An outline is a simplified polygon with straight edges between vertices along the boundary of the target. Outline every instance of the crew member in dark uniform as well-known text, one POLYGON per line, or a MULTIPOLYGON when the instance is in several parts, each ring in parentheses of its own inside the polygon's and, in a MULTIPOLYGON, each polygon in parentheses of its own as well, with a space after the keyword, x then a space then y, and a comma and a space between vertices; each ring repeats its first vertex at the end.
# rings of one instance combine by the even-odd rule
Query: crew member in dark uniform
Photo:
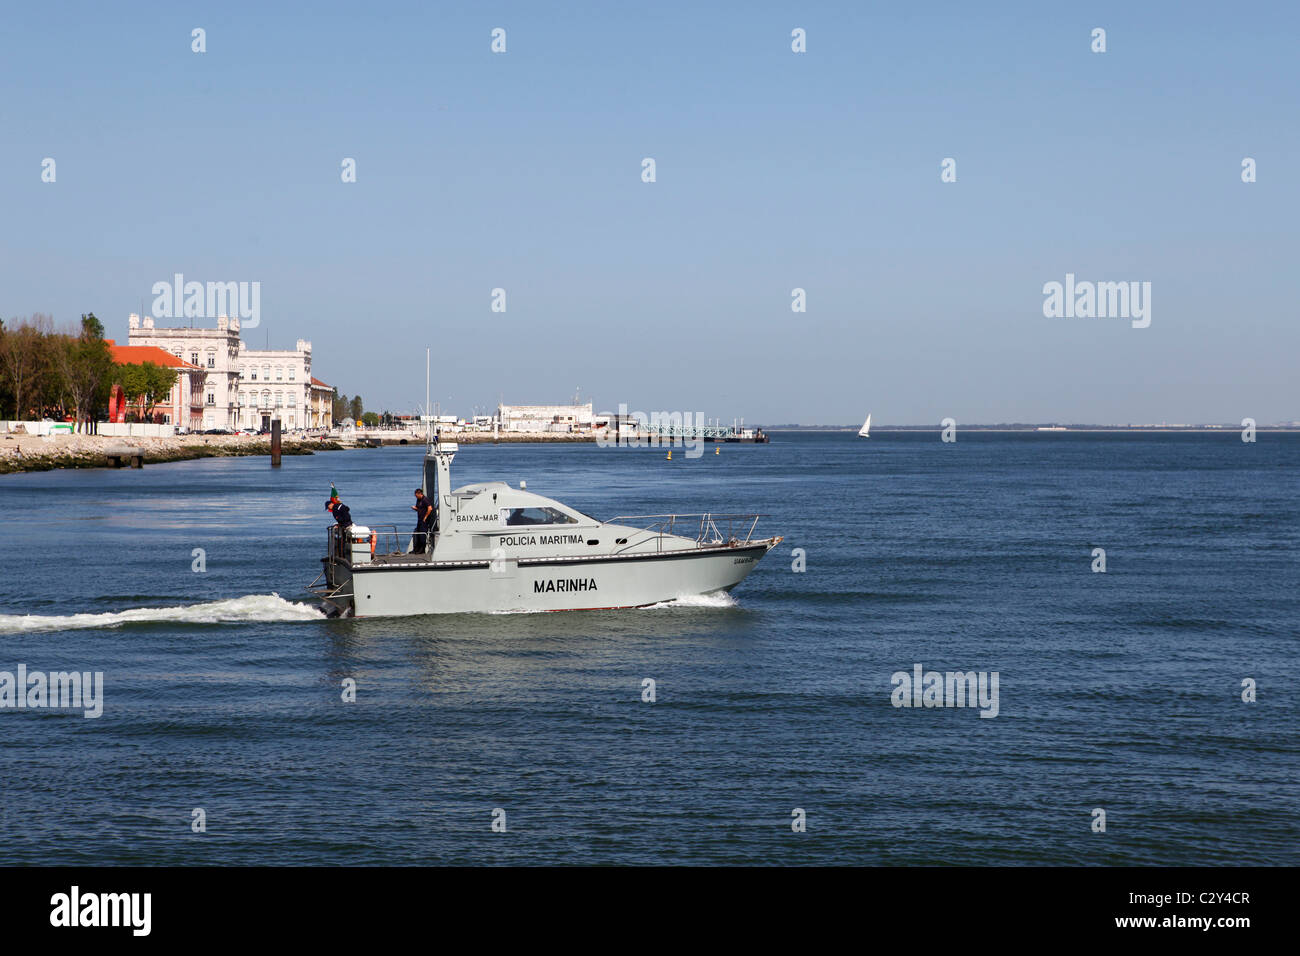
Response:
POLYGON ((342 531, 346 531, 353 523, 348 506, 335 497, 328 499, 325 506, 334 515, 338 528, 342 531))
POLYGON ((433 502, 425 496, 423 489, 415 489, 416 503, 412 506, 417 514, 417 522, 412 540, 412 553, 425 553, 428 532, 432 529, 434 508, 433 502))
POLYGON ((344 554, 348 552, 345 536, 347 530, 353 523, 348 506, 341 502, 336 493, 332 493, 331 497, 325 502, 325 508, 332 513, 337 523, 335 531, 335 554, 344 554))

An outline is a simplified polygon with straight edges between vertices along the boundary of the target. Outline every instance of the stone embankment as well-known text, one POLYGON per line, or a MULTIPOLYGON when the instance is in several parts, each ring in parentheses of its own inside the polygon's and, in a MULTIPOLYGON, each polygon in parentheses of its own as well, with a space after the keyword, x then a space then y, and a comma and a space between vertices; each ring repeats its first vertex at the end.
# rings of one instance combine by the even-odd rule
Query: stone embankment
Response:
MULTIPOLYGON (((149 437, 114 437, 90 435, 35 436, 19 434, 0 435, 0 474, 68 468, 88 468, 109 467, 109 452, 127 447, 142 449, 145 464, 218 457, 270 455, 270 441, 267 436, 188 435, 163 438, 149 437)), ((282 440, 282 455, 310 454, 319 450, 338 450, 344 446, 329 439, 287 437, 282 440)))

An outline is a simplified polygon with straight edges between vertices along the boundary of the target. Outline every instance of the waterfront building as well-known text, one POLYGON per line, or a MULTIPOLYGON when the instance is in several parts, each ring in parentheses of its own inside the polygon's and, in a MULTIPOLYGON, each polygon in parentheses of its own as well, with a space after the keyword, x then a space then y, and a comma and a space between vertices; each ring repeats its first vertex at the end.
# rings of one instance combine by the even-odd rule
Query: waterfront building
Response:
MULTIPOLYGON (((117 345, 114 339, 106 340, 113 362, 118 365, 151 363, 178 371, 177 380, 166 399, 155 404, 153 415, 157 422, 196 430, 202 428, 205 409, 205 369, 197 364, 191 363, 160 347, 149 345, 117 345)), ((132 410, 143 416, 144 409, 142 403, 132 410)))
POLYGON ((509 432, 569 432, 590 430, 593 425, 593 403, 579 405, 498 405, 498 419, 502 430, 509 432))
POLYGON ((128 321, 128 346, 157 347, 204 371, 201 389, 202 413, 196 418, 189 414, 190 427, 197 429, 235 429, 239 374, 238 357, 241 348, 238 317, 219 317, 216 328, 156 328, 153 316, 142 316, 132 313, 128 321))
POLYGON ((202 411, 197 420, 189 414, 191 429, 259 430, 269 428, 272 420, 278 418, 286 431, 332 426, 333 388, 312 377, 312 346, 309 340, 298 339, 293 349, 253 349, 240 340, 239 317, 219 317, 215 328, 158 328, 152 316, 129 315, 129 346, 159 348, 203 371, 198 393, 202 411))
POLYGON ((311 427, 312 386, 310 341, 298 339, 294 349, 251 349, 241 342, 238 358, 238 376, 237 413, 238 427, 252 430, 269 429, 273 419, 280 419, 283 429, 290 431, 311 427))
POLYGON ((312 376, 310 394, 310 404, 307 427, 313 429, 329 429, 333 427, 333 414, 334 388, 312 376))

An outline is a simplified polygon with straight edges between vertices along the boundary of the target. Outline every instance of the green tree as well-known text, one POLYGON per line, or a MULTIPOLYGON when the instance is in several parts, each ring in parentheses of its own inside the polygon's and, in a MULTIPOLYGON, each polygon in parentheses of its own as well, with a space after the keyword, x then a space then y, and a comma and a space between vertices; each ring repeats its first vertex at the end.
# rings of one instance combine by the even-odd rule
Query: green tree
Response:
POLYGON ((116 368, 116 380, 122 387, 127 403, 140 408, 143 421, 152 422, 156 405, 167 398, 176 382, 178 374, 175 369, 157 365, 151 361, 140 364, 122 364, 116 368))
POLYGON ((363 423, 368 427, 377 427, 380 423, 380 416, 376 413, 372 411, 367 411, 363 413, 362 418, 363 423))
POLYGON ((30 320, 16 319, 0 330, 0 375, 4 380, 5 388, 14 409, 14 419, 23 420, 34 405, 40 407, 47 404, 48 393, 54 391, 47 380, 50 376, 50 321, 48 316, 37 314, 30 320))
POLYGON ((335 387, 332 409, 332 420, 337 423, 348 417, 349 406, 348 397, 344 394, 340 395, 335 387))
POLYGON ((102 338, 103 326, 91 313, 82 316, 80 336, 68 337, 56 352, 56 363, 65 388, 75 412, 78 427, 89 433, 93 431, 101 406, 106 404, 113 377, 114 364, 107 344, 102 338))
MULTIPOLYGON (((4 417, 4 409, 8 408, 13 400, 12 390, 2 363, 0 363, 0 418, 4 417)), ((0 318, 0 352, 4 350, 6 330, 3 318, 0 318)))
POLYGON ((356 395, 351 398, 349 405, 349 416, 356 422, 361 422, 364 414, 364 407, 362 399, 360 395, 356 395))
POLYGON ((103 340, 104 336, 104 327, 92 312, 81 316, 81 334, 83 338, 98 340, 103 340))

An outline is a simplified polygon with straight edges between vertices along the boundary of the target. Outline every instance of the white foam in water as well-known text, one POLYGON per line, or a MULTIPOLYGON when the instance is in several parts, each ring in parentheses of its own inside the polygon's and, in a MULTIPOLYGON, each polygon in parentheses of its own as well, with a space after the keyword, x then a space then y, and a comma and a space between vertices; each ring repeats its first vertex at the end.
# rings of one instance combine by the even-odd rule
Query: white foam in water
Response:
POLYGON ((673 600, 650 605, 648 609, 665 608, 730 608, 738 606, 738 601, 729 593, 721 590, 702 594, 682 596, 673 600))
POLYGON ((64 616, 26 615, 0 615, 0 633, 9 633, 94 628, 115 628, 126 624, 168 622, 200 624, 211 624, 233 622, 283 622, 321 620, 324 614, 315 606, 287 601, 274 593, 267 595, 250 595, 239 598, 187 606, 138 608, 117 612, 76 614, 64 616))
MULTIPOLYGON (((738 606, 738 602, 726 591, 716 591, 704 594, 683 596, 667 601, 645 606, 638 609, 645 610, 671 608, 730 608, 738 606)), ((556 613, 555 612, 532 609, 526 610, 508 610, 492 611, 487 613, 504 615, 525 614, 556 613)))

